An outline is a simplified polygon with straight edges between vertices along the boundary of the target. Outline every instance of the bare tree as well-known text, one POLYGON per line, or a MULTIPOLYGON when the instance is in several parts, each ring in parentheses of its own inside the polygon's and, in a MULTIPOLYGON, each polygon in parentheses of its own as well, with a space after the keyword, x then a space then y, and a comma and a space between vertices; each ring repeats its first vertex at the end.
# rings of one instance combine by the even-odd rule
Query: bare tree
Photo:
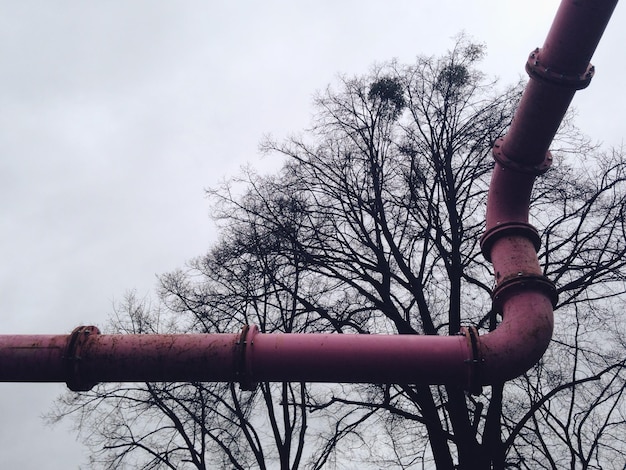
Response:
MULTIPOLYGON (((304 384, 261 384, 253 392, 241 390, 237 384, 211 383, 146 383, 125 385, 99 384, 90 392, 68 393, 60 397, 49 417, 53 422, 71 415, 83 440, 93 451, 89 461, 94 468, 179 468, 291 469, 300 468, 307 434, 307 410, 304 405, 307 389, 304 384)), ((192 318, 182 322, 169 311, 164 315, 162 304, 157 309, 131 294, 120 307, 112 325, 113 331, 134 334, 192 331, 204 331, 206 326, 192 318)), ((262 318, 266 314, 272 315, 271 293, 256 299, 251 288, 247 305, 230 305, 234 309, 244 309, 247 318, 235 318, 236 312, 221 312, 225 318, 219 319, 219 309, 211 319, 211 331, 262 318)), ((163 286, 176 284, 182 278, 180 273, 164 276, 163 286)), ((178 302, 183 303, 189 299, 179 298, 170 305, 178 302)), ((219 307, 215 300, 210 300, 211 305, 219 307)), ((188 304, 189 309, 197 308, 188 304)))
MULTIPOLYGON (((488 332, 496 327, 500 316, 491 303, 492 268, 483 258, 478 241, 484 230, 484 207, 492 164, 491 147, 506 131, 520 95, 521 85, 501 90, 476 69, 485 49, 461 37, 450 52, 439 58, 419 57, 414 65, 389 64, 375 68, 366 77, 340 78, 338 86, 321 93, 315 101, 317 112, 312 128, 299 137, 263 143, 264 152, 280 154, 287 160, 278 175, 261 176, 249 171, 209 192, 223 237, 206 255, 190 262, 188 269, 162 276, 159 307, 187 331, 232 331, 254 322, 264 331, 457 335, 463 323, 488 332)), ((260 384, 256 392, 238 392, 233 385, 181 384, 144 384, 135 410, 133 395, 113 386, 65 400, 56 416, 79 413, 78 425, 112 463, 124 460, 138 466, 197 465, 210 455, 221 468, 277 468, 327 468, 332 462, 363 461, 388 468, 623 468, 626 459, 623 399, 625 344, 619 325, 625 273, 624 240, 625 164, 621 152, 603 153, 566 126, 554 158, 563 160, 539 181, 534 196, 534 223, 544 236, 539 256, 547 276, 556 281, 559 293, 556 335, 544 360, 520 379, 467 393, 457 387, 404 384, 306 386, 302 384, 260 384), (150 440, 163 430, 173 433, 169 439, 150 440), (596 159, 584 165, 575 158, 582 154, 596 159), (132 416, 142 406, 141 420, 132 416)))

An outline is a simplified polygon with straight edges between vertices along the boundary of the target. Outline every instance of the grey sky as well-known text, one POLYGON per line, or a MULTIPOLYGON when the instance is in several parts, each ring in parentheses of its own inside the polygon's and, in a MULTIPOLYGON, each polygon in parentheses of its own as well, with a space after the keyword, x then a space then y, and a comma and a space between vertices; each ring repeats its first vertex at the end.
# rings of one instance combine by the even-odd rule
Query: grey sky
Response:
MULTIPOLYGON (((260 169, 275 169, 279 163, 258 156, 258 143, 267 132, 279 137, 304 129, 310 120, 312 95, 333 81, 337 74, 364 74, 373 63, 395 58, 410 63, 417 54, 440 54, 453 44, 452 37, 463 31, 489 48, 484 70, 509 83, 522 76, 527 52, 542 44, 559 2, 555 1, 371 1, 162 1, 0 1, 0 313, 0 333, 65 334, 81 324, 104 324, 115 300, 131 288, 146 294, 155 286, 155 275, 182 266, 187 259, 203 253, 215 238, 204 190, 248 163, 260 169)), ((83 451, 66 427, 45 428, 39 417, 63 389, 61 385, 0 384, 0 460, 5 468, 78 469, 83 451)), ((626 19, 619 6, 593 61, 598 73, 590 88, 575 98, 581 129, 612 146, 622 144, 623 129, 620 118, 626 102, 621 90, 626 64, 622 48, 626 41, 626 19)))

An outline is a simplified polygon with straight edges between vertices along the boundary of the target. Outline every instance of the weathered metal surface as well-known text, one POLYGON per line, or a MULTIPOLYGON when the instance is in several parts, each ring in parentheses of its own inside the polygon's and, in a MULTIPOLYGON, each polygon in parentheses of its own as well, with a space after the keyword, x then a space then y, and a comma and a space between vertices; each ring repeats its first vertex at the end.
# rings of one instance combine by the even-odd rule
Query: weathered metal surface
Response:
POLYGON ((46 336, 0 336, 0 378, 4 381, 47 382, 66 382, 72 390, 87 390, 98 382, 157 381, 216 381, 239 382, 247 388, 260 381, 288 381, 378 383, 437 383, 452 382, 466 387, 470 379, 470 354, 463 336, 441 337, 401 335, 279 334, 262 334, 253 326, 245 328, 243 334, 119 335, 101 335, 92 327, 78 327, 72 335, 46 336), (77 336, 81 344, 77 347, 77 336))
POLYGON ((589 61, 618 0, 563 0, 543 47, 531 52, 527 64, 530 80, 524 92, 509 133, 494 147, 495 166, 488 197, 486 229, 481 245, 486 258, 492 262, 495 274, 494 307, 504 319, 495 331, 480 337, 474 328, 465 328, 460 336, 360 335, 318 334, 262 334, 254 326, 246 326, 240 334, 178 335, 101 335, 96 327, 79 327, 70 335, 0 336, 0 381, 66 382, 72 390, 85 390, 100 382, 143 381, 216 381, 239 382, 247 389, 262 381, 405 383, 446 384, 460 385, 476 393, 481 385, 502 382, 523 373, 540 359, 550 341, 553 325, 552 309, 557 300, 552 283, 543 277, 537 258, 540 238, 537 232, 528 222, 529 201, 535 177, 549 169, 551 158, 548 148, 576 90, 586 87, 594 74, 589 61))
POLYGON ((293 381, 334 382, 403 383, 453 383, 467 387, 469 382, 471 352, 462 336, 443 337, 400 335, 290 334, 258 334, 251 345, 248 363, 250 375, 260 381, 280 381, 287 377, 293 381))
POLYGON ((502 151, 507 158, 529 166, 540 165, 544 160, 550 144, 577 89, 587 85, 592 75, 589 63, 618 0, 563 0, 542 48, 531 52, 528 63, 533 64, 537 61, 537 68, 528 67, 531 78, 526 87, 511 127, 502 144, 502 151), (577 86, 572 86, 570 77, 581 76, 585 79, 577 86), (555 77, 563 77, 560 81, 555 77), (537 73, 540 68, 543 72, 537 73))
POLYGON ((522 373, 539 360, 550 342, 553 326, 553 306, 557 304, 556 290, 550 281, 543 276, 537 257, 538 242, 536 231, 528 222, 530 197, 535 177, 547 171, 552 159, 548 149, 576 90, 586 87, 593 76, 593 68, 589 62, 618 0, 563 0, 543 47, 532 51, 526 67, 530 77, 509 131, 494 147, 495 165, 489 191, 486 219, 486 232, 481 242, 486 257, 493 263, 496 285, 494 292, 494 308, 503 315, 503 322, 495 331, 480 338, 480 381, 486 384, 510 379, 522 373))

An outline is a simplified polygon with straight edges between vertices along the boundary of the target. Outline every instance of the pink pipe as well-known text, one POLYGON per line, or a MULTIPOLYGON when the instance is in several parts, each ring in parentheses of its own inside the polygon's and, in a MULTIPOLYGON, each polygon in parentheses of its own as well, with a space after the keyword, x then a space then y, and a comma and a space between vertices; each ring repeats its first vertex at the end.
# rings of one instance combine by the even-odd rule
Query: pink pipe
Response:
POLYGON ((257 381, 284 381, 285 375, 292 381, 371 383, 441 383, 448 381, 464 386, 468 384, 471 371, 469 365, 471 358, 465 337, 414 337, 410 335, 350 335, 328 334, 258 334, 252 329, 246 375, 257 381))
POLYGON ((573 97, 576 90, 587 87, 595 71, 589 62, 618 0, 562 0, 543 47, 532 52, 526 64, 526 68, 531 78, 525 90, 509 132, 504 140, 503 151, 508 159, 528 165, 542 165, 551 142, 573 97))
POLYGON ((588 64, 618 0, 563 0, 543 47, 532 52, 527 62, 526 68, 531 78, 526 87, 508 134, 494 145, 495 166, 488 196, 485 233, 481 241, 483 252, 488 260, 492 261, 495 275, 494 306, 503 316, 503 323, 493 332, 481 338, 479 344, 481 359, 486 364, 481 369, 480 380, 484 383, 498 382, 505 374, 513 377, 523 373, 542 356, 550 341, 553 325, 553 306, 557 302, 556 291, 552 283, 543 276, 536 254, 540 240, 537 231, 528 222, 530 197, 535 177, 548 170, 553 160, 548 149, 576 90, 587 87, 593 75, 593 67, 588 64))
POLYGON ((576 90, 587 86, 594 72, 587 64, 616 5, 617 0, 563 0, 543 48, 533 51, 527 63, 529 80, 509 133, 493 147, 496 163, 488 196, 486 232, 480 243, 486 258, 493 262, 496 284, 493 296, 494 308, 504 317, 497 330, 480 337, 474 328, 465 328, 459 336, 296 334, 261 334, 256 327, 245 327, 240 334, 172 335, 101 335, 96 327, 79 327, 70 335, 0 335, 0 381, 31 382, 66 382, 72 390, 87 390, 99 382, 140 381, 213 381, 240 382, 244 388, 252 388, 255 382, 267 381, 409 383, 459 385, 475 392, 482 385, 506 381, 521 374, 538 361, 550 342, 553 324, 552 308, 556 301, 554 285, 542 276, 536 253, 540 239, 538 233, 528 222, 529 201, 535 177, 550 168, 551 158, 547 150, 576 90))
POLYGON ((96 327, 79 327, 70 335, 10 335, 0 336, 0 374, 3 381, 38 382, 67 382, 70 388, 82 390, 91 388, 96 382, 149 381, 193 381, 208 378, 217 381, 237 381, 234 353, 235 345, 239 338, 239 334, 209 335, 196 334, 174 335, 101 335, 96 327))
POLYGON ((0 336, 0 372, 3 381, 48 382, 66 382, 73 390, 87 390, 99 382, 214 381, 241 382, 247 389, 255 382, 267 381, 379 383, 440 383, 449 380, 464 386, 469 382, 470 356, 465 337, 418 337, 403 335, 276 334, 261 334, 256 327, 244 328, 241 334, 125 335, 100 335, 96 327, 79 327, 71 335, 47 336, 0 336))

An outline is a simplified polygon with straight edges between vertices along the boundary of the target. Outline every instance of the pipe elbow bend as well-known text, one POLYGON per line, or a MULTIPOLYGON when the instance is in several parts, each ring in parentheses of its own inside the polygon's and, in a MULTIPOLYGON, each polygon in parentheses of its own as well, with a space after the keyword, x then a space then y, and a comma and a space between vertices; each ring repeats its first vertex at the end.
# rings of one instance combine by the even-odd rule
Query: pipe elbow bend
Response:
POLYGON ((480 337, 477 342, 479 367, 474 382, 486 385, 500 383, 518 377, 527 371, 539 361, 545 352, 551 340, 553 329, 553 299, 542 290, 529 290, 512 293, 502 304, 502 309, 503 320, 496 330, 480 337))

